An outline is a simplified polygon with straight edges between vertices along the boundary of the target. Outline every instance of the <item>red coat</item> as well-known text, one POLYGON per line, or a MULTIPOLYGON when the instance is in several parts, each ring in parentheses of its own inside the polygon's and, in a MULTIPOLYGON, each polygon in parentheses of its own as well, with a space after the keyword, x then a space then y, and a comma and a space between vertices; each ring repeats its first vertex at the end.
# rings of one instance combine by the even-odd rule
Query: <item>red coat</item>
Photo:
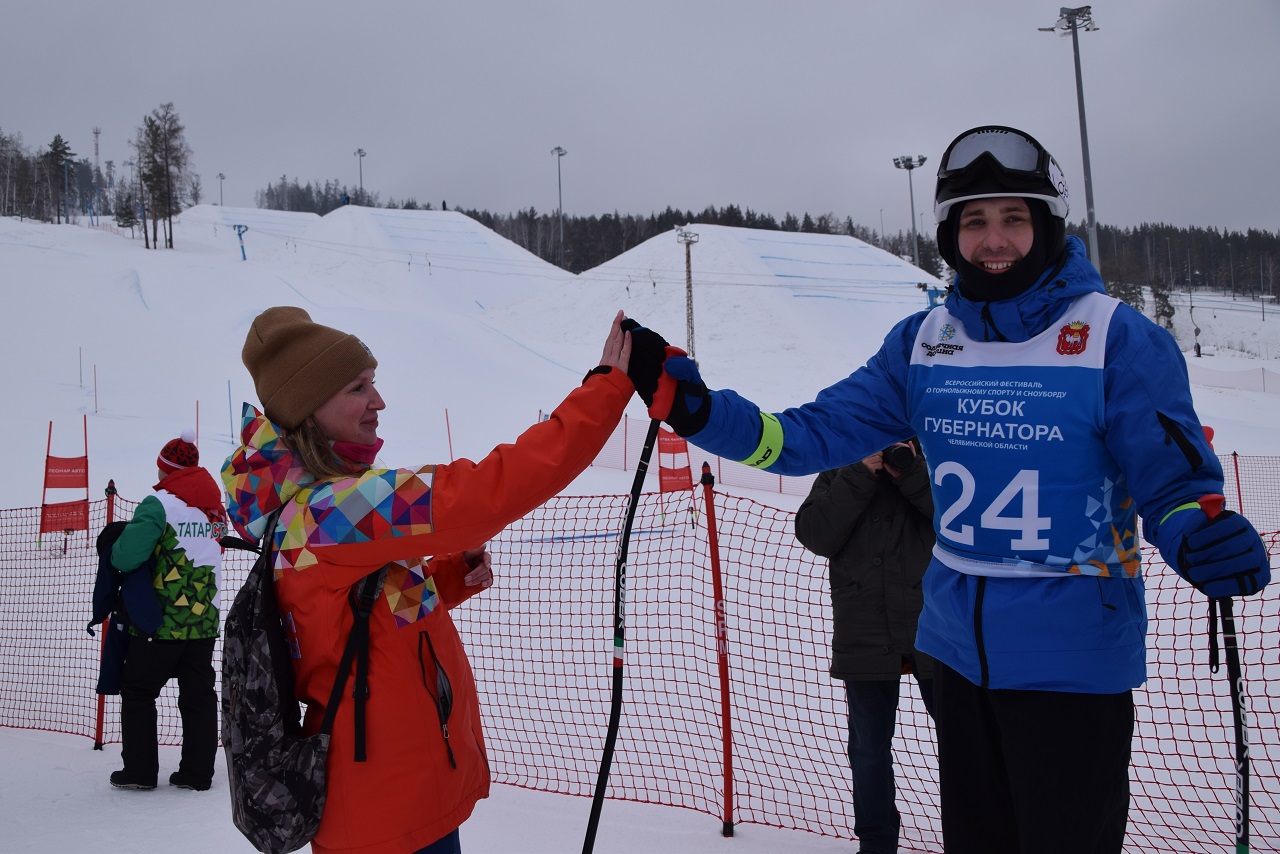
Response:
POLYGON ((227 460, 222 473, 233 521, 243 534, 258 539, 269 514, 284 503, 277 532, 276 591, 281 612, 296 644, 295 688, 307 707, 304 727, 308 733, 318 730, 352 619, 347 593, 354 582, 389 562, 393 563, 370 623, 369 692, 366 714, 367 762, 354 762, 352 701, 349 688, 336 716, 328 763, 328 797, 313 851, 406 854, 428 845, 459 827, 488 792, 490 779, 474 677, 449 610, 479 590, 465 587, 466 565, 459 552, 479 547, 504 528, 560 492, 594 459, 618 422, 634 388, 624 372, 591 375, 546 420, 528 429, 514 444, 500 445, 483 460, 399 470, 371 469, 356 477, 308 483, 294 456, 280 443, 274 424, 247 405, 241 447, 227 460), (446 673, 454 696, 445 739, 435 702, 437 665, 446 673))

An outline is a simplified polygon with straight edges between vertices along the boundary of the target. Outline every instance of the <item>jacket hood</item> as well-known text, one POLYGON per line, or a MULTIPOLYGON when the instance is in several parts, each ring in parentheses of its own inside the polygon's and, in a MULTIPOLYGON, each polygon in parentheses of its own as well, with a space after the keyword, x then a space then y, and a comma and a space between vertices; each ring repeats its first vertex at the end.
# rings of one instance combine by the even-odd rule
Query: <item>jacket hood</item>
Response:
POLYGON ((224 516, 221 491, 217 483, 209 472, 201 466, 189 466, 177 470, 167 475, 152 488, 156 491, 166 491, 174 495, 188 505, 199 509, 219 519, 224 516))
POLYGON ((221 470, 221 478, 227 494, 230 521, 241 535, 255 542, 261 539, 268 516, 289 501, 304 486, 314 481, 314 477, 304 468, 300 460, 281 440, 279 428, 254 406, 245 402, 243 406, 241 444, 225 462, 221 470))
POLYGON ((946 302, 946 309, 962 322, 969 336, 980 341, 998 341, 1021 342, 1038 335, 1056 321, 1076 297, 1092 292, 1105 293, 1105 286, 1097 270, 1088 259, 1084 245, 1077 237, 1068 236, 1063 258, 1045 273, 1030 289, 1010 299, 987 302, 969 300, 961 295, 960 278, 958 274, 946 302))

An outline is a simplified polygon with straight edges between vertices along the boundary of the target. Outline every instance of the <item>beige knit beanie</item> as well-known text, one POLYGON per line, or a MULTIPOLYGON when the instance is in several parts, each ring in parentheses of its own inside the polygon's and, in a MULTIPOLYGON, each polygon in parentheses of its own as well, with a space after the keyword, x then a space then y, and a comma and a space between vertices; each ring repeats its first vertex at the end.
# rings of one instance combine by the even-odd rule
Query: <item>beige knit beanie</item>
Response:
POLYGON ((264 311, 253 320, 242 351, 242 360, 252 376, 259 399, 268 418, 286 429, 294 429, 362 371, 378 364, 369 349, 356 336, 313 322, 303 309, 290 306, 276 306, 264 311))

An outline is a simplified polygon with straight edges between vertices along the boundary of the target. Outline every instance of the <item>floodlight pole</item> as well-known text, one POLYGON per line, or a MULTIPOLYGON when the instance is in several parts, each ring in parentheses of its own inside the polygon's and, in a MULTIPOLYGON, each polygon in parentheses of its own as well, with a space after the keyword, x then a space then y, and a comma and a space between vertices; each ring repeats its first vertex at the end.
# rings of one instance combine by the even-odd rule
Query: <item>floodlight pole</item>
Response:
POLYGON ((918 232, 916 226, 916 215, 914 205, 914 197, 912 177, 912 171, 925 163, 927 159, 923 154, 913 158, 905 155, 893 158, 895 167, 905 169, 908 173, 911 216, 911 227, 913 242, 913 262, 919 268, 920 260, 918 238, 918 232))
POLYGON ((678 227, 677 238, 680 243, 684 244, 685 250, 686 274, 686 301, 687 349, 689 358, 696 362, 694 343, 694 330, 693 297, 691 266, 691 244, 698 242, 699 237, 697 233, 690 232, 678 227))
POLYGON ((564 222, 563 218, 562 195, 561 166, 560 161, 567 152, 562 146, 557 146, 551 150, 552 154, 557 156, 558 213, 559 227, 559 265, 564 269, 565 257, 564 232, 563 226, 564 222))
POLYGON ((1082 85, 1082 78, 1078 39, 1078 31, 1081 26, 1088 32, 1100 29, 1091 18, 1091 5, 1074 8, 1060 7, 1060 19, 1050 28, 1037 28, 1045 32, 1058 32, 1064 36, 1069 31, 1072 37, 1084 176, 1090 261, 1100 270, 1100 262, 1090 160, 1082 85))
POLYGON ((363 159, 366 155, 366 151, 362 148, 358 148, 353 154, 357 156, 359 165, 359 190, 360 196, 359 203, 364 204, 363 191, 362 164, 363 159))
POLYGON ((219 172, 216 177, 219 181, 219 190, 220 206, 224 206, 223 203, 223 182, 226 176, 223 173, 219 172))

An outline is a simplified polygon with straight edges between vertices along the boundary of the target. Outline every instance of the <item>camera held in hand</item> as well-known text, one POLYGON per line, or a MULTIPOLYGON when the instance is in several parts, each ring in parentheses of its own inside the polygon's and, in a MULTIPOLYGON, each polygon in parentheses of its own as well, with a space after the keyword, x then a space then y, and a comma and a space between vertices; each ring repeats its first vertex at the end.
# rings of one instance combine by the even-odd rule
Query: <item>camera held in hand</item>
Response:
POLYGON ((916 459, 915 449, 906 444, 898 444, 882 450, 882 463, 898 474, 902 474, 912 468, 916 459))

